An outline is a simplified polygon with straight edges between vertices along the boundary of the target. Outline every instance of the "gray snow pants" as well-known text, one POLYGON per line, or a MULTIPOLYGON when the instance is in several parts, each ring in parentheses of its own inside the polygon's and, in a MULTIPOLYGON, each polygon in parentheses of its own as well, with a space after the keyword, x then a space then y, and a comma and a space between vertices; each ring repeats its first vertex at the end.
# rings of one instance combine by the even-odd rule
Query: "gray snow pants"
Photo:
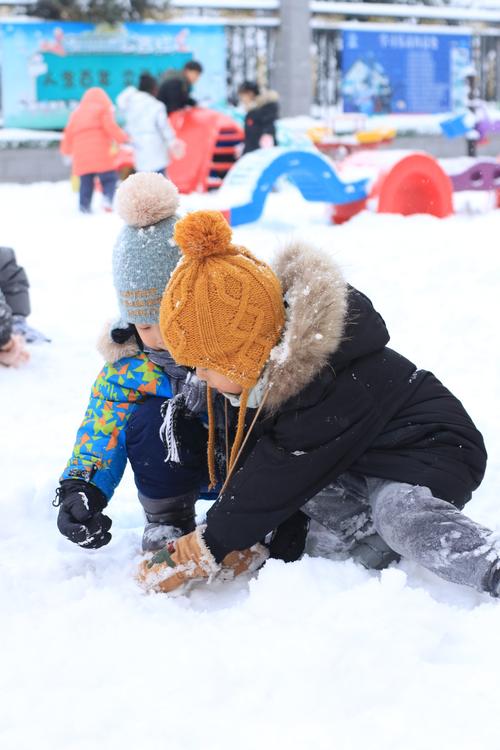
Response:
POLYGON ((328 486, 302 507, 303 511, 339 538, 352 556, 367 567, 385 567, 374 563, 378 554, 390 561, 399 555, 416 562, 448 581, 470 586, 480 591, 486 591, 495 596, 500 595, 500 551, 496 548, 492 531, 471 520, 449 503, 434 497, 427 487, 345 473, 334 483, 328 486))

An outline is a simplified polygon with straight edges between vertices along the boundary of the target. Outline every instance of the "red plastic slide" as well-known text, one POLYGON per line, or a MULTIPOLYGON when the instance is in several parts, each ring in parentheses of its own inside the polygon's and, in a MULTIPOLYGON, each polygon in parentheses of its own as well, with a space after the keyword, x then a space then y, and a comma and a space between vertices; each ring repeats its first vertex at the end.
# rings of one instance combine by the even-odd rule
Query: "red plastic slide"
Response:
POLYGON ((429 214, 439 218, 445 218, 453 213, 453 205, 452 201, 453 187, 450 179, 439 164, 432 156, 422 153, 417 153, 404 157, 393 165, 389 172, 382 176, 379 195, 378 213, 392 213, 401 214, 406 216, 416 214, 429 214))
POLYGON ((392 213, 405 215, 428 214, 441 218, 445 218, 453 213, 453 185, 449 177, 435 158, 425 153, 404 151, 375 151, 360 152, 349 157, 341 163, 342 176, 354 169, 357 176, 365 171, 366 175, 373 180, 368 201, 361 201, 343 206, 334 206, 332 217, 334 223, 342 223, 367 207, 368 203, 374 202, 377 213, 392 213))
POLYGON ((186 153, 185 157, 170 164, 168 170, 168 176, 177 186, 181 193, 188 193, 196 191, 205 191, 211 187, 218 187, 235 160, 235 147, 243 138, 243 130, 233 119, 224 114, 206 108, 192 108, 186 110, 175 112, 170 116, 170 122, 177 135, 186 145, 186 153))

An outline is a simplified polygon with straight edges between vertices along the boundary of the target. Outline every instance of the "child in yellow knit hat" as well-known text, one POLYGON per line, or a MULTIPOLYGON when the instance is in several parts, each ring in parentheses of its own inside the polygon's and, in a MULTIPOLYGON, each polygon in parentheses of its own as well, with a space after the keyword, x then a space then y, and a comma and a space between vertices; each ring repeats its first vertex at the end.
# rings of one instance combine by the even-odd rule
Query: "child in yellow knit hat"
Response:
MULTIPOLYGON (((348 286, 332 257, 305 243, 296 242, 280 250, 273 270, 245 249, 232 244, 231 231, 220 213, 196 212, 176 223, 175 238, 184 256, 168 283, 161 305, 160 326, 167 347, 179 364, 195 367, 198 376, 226 397, 229 410, 238 409, 238 426, 230 448, 229 468, 223 489, 207 516, 206 525, 175 541, 141 567, 140 576, 146 586, 169 592, 190 581, 253 570, 265 560, 265 551, 258 543, 279 526, 312 517, 343 541, 350 554, 367 567, 383 567, 401 555, 418 562, 444 578, 499 596, 500 590, 500 559, 489 532, 459 512, 485 474, 486 454, 482 438, 460 402, 434 377, 387 347, 389 337, 384 321, 362 293, 348 286)), ((208 451, 213 482, 214 429, 212 417, 208 451)))
POLYGON ((273 347, 278 341, 285 319, 282 289, 277 278, 266 264, 257 260, 246 248, 234 246, 231 241, 231 229, 218 211, 199 211, 179 222, 175 231, 175 240, 182 248, 186 261, 181 264, 163 299, 160 315, 160 322, 168 347, 177 363, 201 369, 208 385, 209 423, 209 467, 211 480, 215 486, 214 443, 215 434, 211 393, 211 384, 221 391, 240 396, 238 425, 229 460, 229 470, 233 464, 242 441, 245 415, 250 391, 256 384, 273 347), (210 370, 217 371, 218 377, 214 383, 205 374, 210 370))

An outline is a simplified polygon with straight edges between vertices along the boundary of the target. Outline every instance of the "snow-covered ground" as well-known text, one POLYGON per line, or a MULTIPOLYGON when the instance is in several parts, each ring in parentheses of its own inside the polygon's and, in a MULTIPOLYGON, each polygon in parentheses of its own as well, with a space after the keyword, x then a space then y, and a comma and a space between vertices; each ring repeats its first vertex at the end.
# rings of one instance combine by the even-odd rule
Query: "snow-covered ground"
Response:
MULTIPOLYGON (((291 750, 459 750, 500 747, 498 708, 500 605, 488 597, 444 582, 407 561, 380 574, 363 570, 351 562, 308 557, 295 564, 268 563, 256 579, 196 591, 176 599, 142 593, 132 578, 138 561, 143 517, 128 473, 111 504, 114 536, 111 545, 95 552, 78 549, 58 535, 51 501, 101 361, 93 346, 101 326, 116 311, 110 271, 111 251, 120 221, 112 215, 79 216, 68 184, 0 185, 0 243, 14 246, 32 281, 33 323, 52 337, 52 344, 32 348, 32 361, 24 370, 0 370, 0 649, 0 747, 4 750, 132 750, 154 747, 169 750, 243 750, 267 747, 291 750)), ((484 433, 491 458, 486 479, 466 510, 477 520, 500 529, 500 368, 498 342, 500 286, 500 212, 461 215, 442 221, 426 216, 405 218, 364 213, 342 227, 328 226, 321 205, 306 204, 294 192, 272 194, 262 222, 237 230, 236 239, 267 258, 278 243, 296 231, 329 249, 341 262, 350 281, 365 291, 384 315, 392 336, 392 345, 443 379, 461 398, 484 433)), ((183 200, 186 209, 203 205, 203 198, 192 196, 183 200)))

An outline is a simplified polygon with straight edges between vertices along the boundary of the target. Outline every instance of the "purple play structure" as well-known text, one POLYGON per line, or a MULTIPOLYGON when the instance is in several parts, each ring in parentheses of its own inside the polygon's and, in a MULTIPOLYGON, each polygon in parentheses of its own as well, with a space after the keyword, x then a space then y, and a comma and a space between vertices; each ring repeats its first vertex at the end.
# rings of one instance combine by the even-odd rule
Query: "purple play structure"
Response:
POLYGON ((442 163, 452 182, 454 191, 487 191, 500 190, 500 163, 493 159, 489 160, 485 159, 478 161, 465 159, 461 160, 450 160, 448 165, 444 159, 442 163))

